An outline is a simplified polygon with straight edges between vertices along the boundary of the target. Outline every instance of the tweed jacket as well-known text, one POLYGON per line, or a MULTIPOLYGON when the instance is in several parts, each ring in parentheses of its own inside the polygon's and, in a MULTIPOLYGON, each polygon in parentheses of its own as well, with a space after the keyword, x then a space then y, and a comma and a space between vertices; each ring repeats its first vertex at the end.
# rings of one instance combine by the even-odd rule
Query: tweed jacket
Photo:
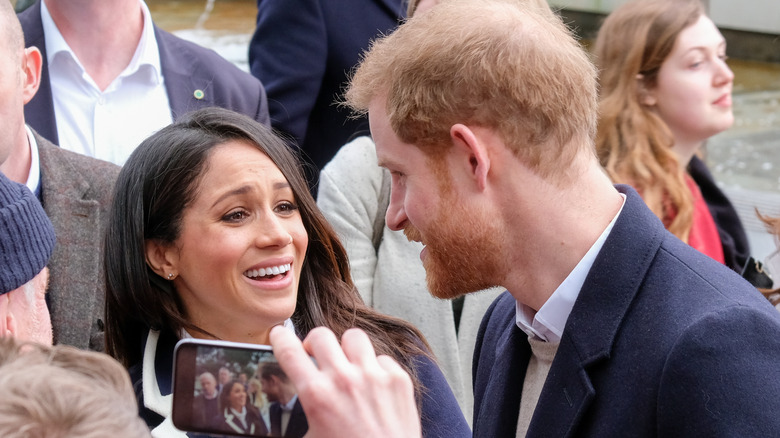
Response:
MULTIPOLYGON (((267 101, 264 88, 260 81, 238 68, 215 52, 175 36, 155 26, 154 30, 159 50, 162 73, 174 121, 187 112, 207 107, 218 106, 244 114, 264 124, 269 125, 267 101), (202 95, 195 90, 203 91, 202 95)), ((18 15, 23 30, 26 46, 36 46, 42 51, 43 63, 39 90, 30 102, 25 105, 25 120, 44 137, 55 144, 59 144, 44 34, 41 17, 40 0, 18 15)))
POLYGON ((53 327, 55 343, 72 345, 82 349, 103 350, 103 319, 105 295, 102 244, 115 183, 120 167, 113 164, 62 149, 52 144, 33 131, 38 147, 40 160, 42 204, 54 227, 57 240, 49 265, 50 279, 47 297, 53 327))
POLYGON ((249 47, 250 72, 266 85, 272 126, 289 135, 300 148, 305 158, 315 165, 314 172, 323 168, 341 147, 357 134, 364 135, 369 131, 367 117, 352 118, 349 109, 339 105, 350 71, 358 64, 361 55, 369 46, 370 41, 382 34, 388 34, 394 30, 405 15, 405 0, 257 0, 257 25, 249 47))
MULTIPOLYGON (((634 190, 625 185, 617 188, 626 195, 625 205, 587 276, 570 315, 528 429, 527 437, 757 437, 780 436, 780 379, 776 378, 780 359, 780 315, 763 296, 731 270, 705 256, 668 233, 634 190)), ((489 308, 479 332, 474 359, 475 410, 474 437, 515 437, 523 382, 531 352, 527 336, 515 325, 515 299, 506 292, 489 308)))
POLYGON ((451 302, 432 297, 426 287, 425 271, 419 258, 422 245, 416 242, 409 242, 402 232, 390 230, 384 220, 390 189, 390 174, 384 169, 378 167, 375 146, 370 137, 359 137, 341 148, 335 157, 322 171, 317 202, 323 213, 339 235, 348 253, 353 281, 367 304, 384 313, 407 320, 420 329, 428 342, 467 419, 471 418, 473 397, 471 390, 471 364, 478 327, 486 309, 501 290, 497 288, 465 295, 458 331, 455 330, 454 314, 451 302))

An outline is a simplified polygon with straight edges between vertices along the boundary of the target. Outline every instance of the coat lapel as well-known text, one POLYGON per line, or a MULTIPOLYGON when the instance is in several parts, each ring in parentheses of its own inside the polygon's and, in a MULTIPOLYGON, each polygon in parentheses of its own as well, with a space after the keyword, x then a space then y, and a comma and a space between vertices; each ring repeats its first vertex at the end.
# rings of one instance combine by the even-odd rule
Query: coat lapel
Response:
POLYGON ((637 193, 626 186, 618 186, 618 190, 626 194, 625 204, 620 215, 588 275, 567 322, 563 337, 529 427, 527 437, 572 436, 594 398, 598 395, 598 389, 592 381, 594 371, 601 365, 608 361, 619 329, 660 246, 663 235, 663 226, 648 235, 647 221, 658 221, 646 207, 637 193))
POLYGON ((474 418, 474 437, 514 437, 516 432, 523 382, 531 352, 527 339, 527 335, 514 325, 503 334, 496 347, 495 358, 489 380, 485 388, 481 403, 479 418, 474 418))
POLYGON ((58 148, 34 133, 38 143, 41 169, 41 183, 44 209, 52 221, 59 244, 55 248, 50 262, 51 272, 50 292, 47 296, 53 326, 59 332, 54 334, 56 339, 67 339, 78 345, 89 345, 96 298, 94 291, 96 282, 101 278, 100 249, 100 204, 94 199, 90 199, 90 185, 71 165, 67 160, 60 158, 58 148))
POLYGON ((162 73, 164 80, 172 115, 174 121, 187 112, 216 105, 210 85, 213 78, 205 78, 200 75, 198 66, 196 62, 196 56, 192 54, 171 35, 164 32, 155 25, 154 30, 157 41, 162 73))

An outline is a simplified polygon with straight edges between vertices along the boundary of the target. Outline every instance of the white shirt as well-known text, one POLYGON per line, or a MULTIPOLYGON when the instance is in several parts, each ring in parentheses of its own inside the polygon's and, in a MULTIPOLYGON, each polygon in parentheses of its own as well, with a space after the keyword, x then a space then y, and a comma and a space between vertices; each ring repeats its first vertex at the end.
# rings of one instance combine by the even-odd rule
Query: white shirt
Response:
POLYGON ((297 401, 298 396, 295 394, 286 405, 281 405, 282 410, 281 417, 281 434, 284 435, 288 426, 291 417, 291 413, 297 401))
POLYGON ((241 422, 243 428, 246 429, 248 428, 246 420, 247 411, 245 405, 240 412, 237 411, 231 407, 230 410, 233 415, 241 422))
POLYGON ((122 165, 142 140, 173 121, 161 69, 160 57, 150 13, 143 0, 139 0, 144 20, 142 35, 131 62, 104 91, 100 90, 94 80, 89 76, 53 21, 45 3, 41 1, 41 12, 57 128, 60 146, 66 149, 122 165))
POLYGON ((621 194, 623 201, 618 212, 596 241, 572 271, 537 312, 531 308, 519 302, 516 303, 516 325, 527 334, 548 342, 559 342, 561 338, 565 325, 586 278, 597 256, 610 233, 625 203, 625 195, 621 194))
POLYGON ((39 195, 38 191, 40 183, 40 161, 37 143, 29 126, 25 125, 27 133, 29 148, 30 146, 31 159, 31 163, 27 179, 25 184, 31 191, 37 195, 39 195))

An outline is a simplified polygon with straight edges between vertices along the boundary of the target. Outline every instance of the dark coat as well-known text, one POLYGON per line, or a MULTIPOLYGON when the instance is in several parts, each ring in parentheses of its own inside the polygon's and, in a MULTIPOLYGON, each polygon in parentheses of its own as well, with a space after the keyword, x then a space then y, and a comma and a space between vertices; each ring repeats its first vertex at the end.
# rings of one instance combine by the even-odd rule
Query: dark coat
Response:
POLYGON ((359 133, 368 134, 367 117, 352 119, 350 110, 336 104, 343 100, 343 91, 350 72, 358 63, 361 55, 369 46, 370 41, 381 34, 388 34, 397 27, 400 19, 405 16, 405 0, 257 0, 258 10, 256 29, 250 44, 249 59, 251 73, 265 84, 268 95, 271 126, 289 135, 316 167, 321 170, 342 146, 359 133))
MULTIPOLYGON (((155 26, 154 30, 160 54, 160 60, 173 120, 190 111, 213 106, 223 107, 246 115, 264 124, 269 125, 268 107, 264 87, 259 81, 220 56, 215 52, 175 36, 155 26), (202 99, 197 99, 194 95, 196 89, 204 91, 202 99)), ((54 144, 58 144, 58 138, 42 21, 40 0, 18 15, 24 34, 26 46, 36 46, 41 50, 43 57, 40 88, 31 101, 25 105, 25 119, 28 124, 54 144)))
POLYGON ((269 414, 271 426, 271 436, 284 436, 286 438, 302 438, 308 430, 308 424, 302 407, 299 400, 296 400, 292 410, 287 428, 284 435, 281 434, 281 425, 282 409, 279 402, 274 402, 269 405, 269 414))
MULTIPOLYGON (((568 319, 559 346, 528 429, 527 437, 654 437, 658 436, 709 437, 730 436, 763 437, 780 435, 780 379, 776 378, 780 357, 780 314, 752 287, 732 271, 685 244, 666 231, 635 191, 627 186, 617 186, 628 197, 622 211, 588 275, 568 319)), ((515 437, 523 382, 531 352, 526 334, 515 325, 515 299, 506 292, 489 309, 481 326, 474 357, 475 411, 474 437, 515 437)))
POLYGON ((749 243, 746 233, 734 207, 716 183, 705 163, 695 155, 688 166, 688 172, 699 188, 716 225, 723 248, 725 264, 736 272, 741 273, 750 255, 749 243))

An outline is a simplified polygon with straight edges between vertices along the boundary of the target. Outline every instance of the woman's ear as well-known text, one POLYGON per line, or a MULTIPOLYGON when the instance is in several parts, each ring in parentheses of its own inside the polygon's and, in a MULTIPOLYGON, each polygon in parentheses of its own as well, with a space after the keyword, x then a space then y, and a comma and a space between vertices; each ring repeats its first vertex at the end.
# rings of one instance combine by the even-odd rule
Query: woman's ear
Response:
POLYGON ((149 239, 145 241, 146 264, 158 275, 167 280, 171 280, 178 275, 178 250, 174 245, 161 242, 155 239, 149 239))
POLYGON ((637 74, 636 79, 636 84, 638 96, 638 100, 640 104, 651 107, 656 105, 657 102, 654 91, 648 88, 644 75, 640 74, 637 74))

